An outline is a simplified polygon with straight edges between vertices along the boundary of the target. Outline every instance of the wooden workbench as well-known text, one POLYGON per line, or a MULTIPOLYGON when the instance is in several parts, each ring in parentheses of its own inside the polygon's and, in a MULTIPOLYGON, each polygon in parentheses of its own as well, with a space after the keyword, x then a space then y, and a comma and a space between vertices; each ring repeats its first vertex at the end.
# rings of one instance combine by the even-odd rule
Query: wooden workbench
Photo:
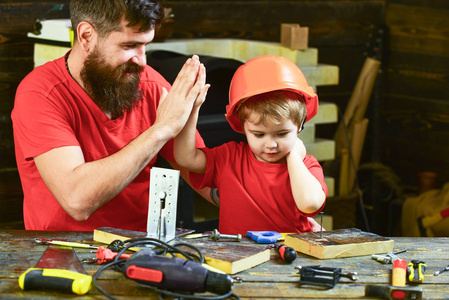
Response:
MULTIPOLYGON (((374 299, 364 297, 366 284, 386 285, 390 284, 391 265, 385 265, 375 261, 369 256, 324 260, 320 260, 300 254, 292 264, 287 264, 280 259, 273 249, 270 261, 235 275, 243 278, 243 282, 234 284, 233 291, 243 299, 283 299, 301 298, 330 299, 349 299, 353 298, 374 299), (342 268, 344 273, 356 271, 359 275, 359 279, 355 282, 343 277, 333 289, 321 290, 300 287, 297 272, 294 267, 298 265, 306 266, 319 264, 326 267, 337 267, 342 268)), ((79 296, 54 292, 32 291, 22 291, 18 285, 18 277, 29 268, 36 265, 47 246, 36 244, 33 238, 64 239, 75 242, 94 244, 92 232, 48 232, 38 231, 0 230, 0 299, 15 299, 19 298, 50 299, 55 297, 63 299, 107 299, 94 287, 86 296, 79 296)), ((449 264, 449 238, 411 238, 402 237, 394 239, 395 243, 394 250, 407 249, 406 253, 397 255, 406 260, 419 259, 427 262, 428 270, 424 282, 421 286, 423 290, 423 299, 447 299, 449 292, 449 272, 445 272, 437 276, 433 276, 434 272, 449 264)), ((99 284, 108 292, 120 299, 157 299, 157 295, 147 288, 139 286, 134 282, 125 278, 122 274, 111 268, 106 270, 100 277, 99 284)), ((95 257, 91 249, 76 249, 80 259, 95 257)), ((87 273, 92 275, 98 270, 99 265, 84 264, 87 273)), ((244 240, 243 243, 254 243, 249 240, 244 240)))

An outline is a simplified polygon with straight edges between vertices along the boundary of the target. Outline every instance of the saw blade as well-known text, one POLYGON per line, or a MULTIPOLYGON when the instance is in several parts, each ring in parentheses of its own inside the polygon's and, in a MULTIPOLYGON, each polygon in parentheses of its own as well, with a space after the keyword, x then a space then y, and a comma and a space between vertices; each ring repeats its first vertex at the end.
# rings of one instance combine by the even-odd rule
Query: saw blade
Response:
POLYGON ((36 266, 36 268, 59 269, 63 269, 73 271, 84 274, 87 274, 85 270, 81 264, 77 255, 73 248, 61 247, 52 246, 48 246, 46 250, 40 260, 36 266))

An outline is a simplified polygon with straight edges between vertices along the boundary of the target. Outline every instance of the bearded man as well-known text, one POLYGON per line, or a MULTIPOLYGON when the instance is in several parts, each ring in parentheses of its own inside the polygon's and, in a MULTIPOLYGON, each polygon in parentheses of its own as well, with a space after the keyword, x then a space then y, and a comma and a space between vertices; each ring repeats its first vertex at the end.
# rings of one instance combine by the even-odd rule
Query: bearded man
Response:
MULTIPOLYGON (((91 231, 99 227, 107 226, 131 230, 146 231, 150 170, 154 165, 159 152, 187 180, 186 172, 175 163, 173 155, 173 139, 185 125, 196 99, 205 96, 207 90, 204 67, 196 55, 187 60, 172 87, 163 77, 146 64, 145 46, 152 41, 163 17, 163 10, 158 0, 72 0, 70 6, 72 25, 75 35, 73 48, 64 56, 34 69, 21 83, 17 91, 12 115, 17 163, 24 193, 24 220, 26 229, 37 230, 76 230, 91 231)), ((204 146, 204 142, 197 132, 197 146, 204 146)), ((209 190, 201 190, 201 194, 209 200, 209 190)))

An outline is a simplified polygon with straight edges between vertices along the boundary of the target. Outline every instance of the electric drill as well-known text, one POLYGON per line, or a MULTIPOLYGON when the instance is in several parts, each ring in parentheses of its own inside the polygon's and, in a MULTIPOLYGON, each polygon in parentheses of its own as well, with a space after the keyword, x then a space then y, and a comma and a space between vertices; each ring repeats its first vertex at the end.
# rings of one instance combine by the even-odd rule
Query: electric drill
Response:
POLYGON ((132 279, 140 283, 153 286, 162 289, 174 291, 195 292, 210 292, 222 295, 231 291, 232 285, 232 278, 230 275, 213 272, 205 268, 195 261, 188 260, 174 257, 167 257, 154 255, 154 251, 147 249, 142 249, 131 256, 127 261, 123 269, 123 272, 127 278, 132 279))

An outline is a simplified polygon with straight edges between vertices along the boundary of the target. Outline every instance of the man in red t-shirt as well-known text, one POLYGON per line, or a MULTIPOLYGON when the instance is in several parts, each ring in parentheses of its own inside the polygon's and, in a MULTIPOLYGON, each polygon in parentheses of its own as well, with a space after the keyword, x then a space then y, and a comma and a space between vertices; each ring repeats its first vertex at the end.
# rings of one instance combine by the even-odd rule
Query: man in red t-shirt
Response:
MULTIPOLYGON (((187 60, 172 87, 161 75, 146 65, 145 46, 151 42, 163 16, 163 11, 158 1, 148 0, 143 7, 134 1, 124 1, 120 6, 113 2, 78 0, 71 2, 70 9, 75 36, 73 48, 63 57, 35 69, 23 80, 18 89, 12 115, 17 163, 24 193, 24 217, 26 229, 41 230, 91 230, 104 226, 110 226, 133 230, 146 231, 148 205, 149 173, 159 153, 185 176, 185 171, 174 162, 172 140, 185 125, 196 99, 206 92, 204 67, 195 56, 187 60)), ((197 132, 196 141, 199 147, 205 144, 197 132)), ((201 194, 208 200, 209 190, 201 190, 201 194)))

